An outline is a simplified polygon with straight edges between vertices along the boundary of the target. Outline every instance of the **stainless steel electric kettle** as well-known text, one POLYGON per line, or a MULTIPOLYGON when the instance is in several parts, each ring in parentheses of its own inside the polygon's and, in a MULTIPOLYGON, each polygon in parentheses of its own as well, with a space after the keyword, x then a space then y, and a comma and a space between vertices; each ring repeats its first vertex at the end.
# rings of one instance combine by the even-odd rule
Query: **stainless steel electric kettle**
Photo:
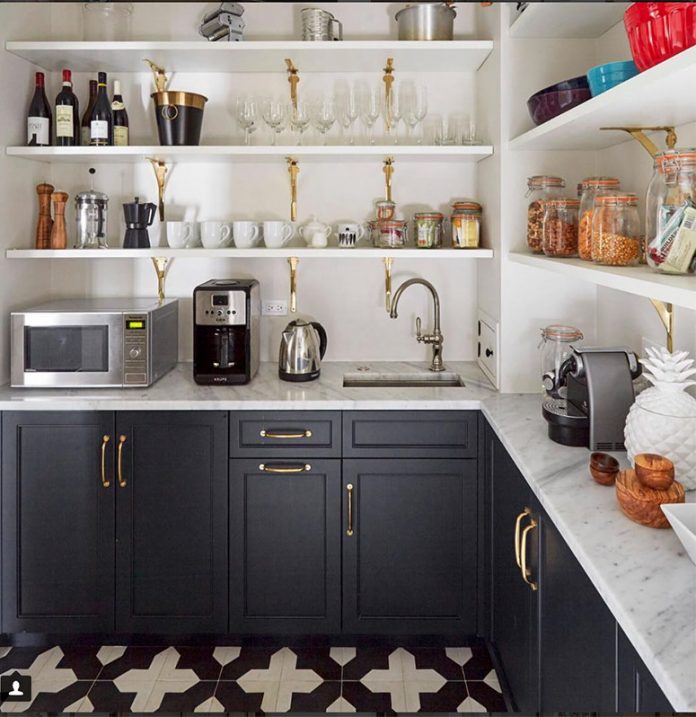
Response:
POLYGON ((327 336, 323 327, 317 322, 308 322, 301 319, 296 319, 288 324, 282 334, 279 353, 279 376, 281 380, 296 382, 310 381, 319 377, 321 360, 324 356, 327 345, 327 336))

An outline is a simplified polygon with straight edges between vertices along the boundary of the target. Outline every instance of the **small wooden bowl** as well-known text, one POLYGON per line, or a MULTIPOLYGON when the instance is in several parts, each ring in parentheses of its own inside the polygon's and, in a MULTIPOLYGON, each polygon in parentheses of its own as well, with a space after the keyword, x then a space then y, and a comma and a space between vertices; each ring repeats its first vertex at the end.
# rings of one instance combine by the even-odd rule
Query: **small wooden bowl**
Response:
POLYGON ((638 480, 645 486, 660 490, 667 490, 673 482, 675 473, 673 463, 668 459, 657 454, 646 453, 635 455, 635 470, 638 480))
POLYGON ((591 453, 590 464, 590 472, 594 480, 598 483, 605 486, 611 486, 615 483, 616 477, 619 471, 619 462, 609 454, 600 452, 591 453))
POLYGON ((661 504, 685 503, 685 495, 683 486, 677 481, 673 481, 669 488, 665 490, 660 490, 648 487, 640 483, 633 469, 619 472, 616 482, 616 492, 619 505, 624 514, 633 521, 646 526, 656 528, 669 528, 670 524, 660 507, 661 504))

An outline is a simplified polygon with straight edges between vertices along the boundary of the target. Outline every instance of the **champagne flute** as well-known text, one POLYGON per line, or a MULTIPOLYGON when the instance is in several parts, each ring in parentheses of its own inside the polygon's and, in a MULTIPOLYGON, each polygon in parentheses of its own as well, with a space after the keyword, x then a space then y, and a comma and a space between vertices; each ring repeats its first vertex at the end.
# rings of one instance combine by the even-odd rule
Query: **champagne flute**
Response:
MULTIPOLYGON (((407 143, 412 141, 414 131, 427 114, 427 89, 425 85, 416 86, 414 82, 410 80, 404 80, 400 87, 401 102, 403 109, 403 120, 407 130, 407 143)), ((422 134, 417 140, 418 145, 422 143, 422 134)))
POLYGON ((358 108, 355 94, 346 80, 338 80, 335 84, 334 94, 336 102, 336 110, 338 120, 342 127, 344 137, 348 136, 350 145, 354 145, 354 138, 351 129, 358 116, 358 108))
POLYGON ((335 102, 333 97, 319 98, 313 105, 311 115, 311 119, 313 126, 322 134, 322 145, 327 146, 327 132, 331 129, 334 124, 336 119, 335 102))
POLYGON ((245 133, 245 145, 249 147, 250 143, 251 135, 258 127, 258 104, 257 100, 254 96, 246 95, 237 99, 236 106, 236 119, 239 126, 245 133))
POLYGON ((291 102, 288 108, 289 123, 292 129, 298 133, 298 145, 303 145, 303 135, 310 123, 310 109, 306 102, 298 100, 296 107, 291 102))
POLYGON ((276 146, 276 138, 282 132, 286 125, 287 119, 287 114, 285 102, 277 101, 266 97, 262 104, 262 116, 264 121, 273 132, 271 146, 276 146))
POLYGON ((380 114, 379 92, 371 88, 365 80, 356 81, 355 89, 356 101, 359 115, 362 122, 366 127, 368 135, 368 141, 370 145, 374 145, 375 141, 373 133, 373 127, 380 114))
POLYGON ((387 137, 393 137, 393 143, 398 145, 398 126, 402 117, 403 107, 401 103, 400 93, 393 84, 388 99, 385 91, 381 96, 381 107, 384 120, 387 137))

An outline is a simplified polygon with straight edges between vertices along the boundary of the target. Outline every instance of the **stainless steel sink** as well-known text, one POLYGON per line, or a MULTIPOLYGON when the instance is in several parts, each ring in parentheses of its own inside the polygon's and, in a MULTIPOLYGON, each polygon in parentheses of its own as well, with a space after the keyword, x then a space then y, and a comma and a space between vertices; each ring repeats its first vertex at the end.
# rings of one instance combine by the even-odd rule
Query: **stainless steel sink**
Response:
POLYGON ((423 374, 361 374, 357 373, 345 374, 343 380, 343 387, 348 388, 376 387, 381 388, 401 387, 406 388, 447 387, 464 387, 465 383, 459 374, 449 372, 433 373, 423 374))

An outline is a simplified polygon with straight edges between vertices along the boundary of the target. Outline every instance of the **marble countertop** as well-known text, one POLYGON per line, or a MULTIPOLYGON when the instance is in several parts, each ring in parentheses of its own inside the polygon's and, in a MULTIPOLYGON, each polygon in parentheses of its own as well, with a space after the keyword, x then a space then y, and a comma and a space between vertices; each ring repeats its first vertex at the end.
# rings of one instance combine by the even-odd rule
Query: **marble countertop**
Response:
MULTIPOLYGON (((201 387, 192 382, 190 364, 182 364, 149 389, 24 390, 0 387, 0 410, 344 410, 357 409, 390 410, 482 410, 538 498, 675 709, 680 712, 696 712, 696 567, 691 563, 673 531, 648 529, 631 522, 620 512, 612 489, 595 484, 588 475, 588 450, 559 446, 548 439, 537 395, 502 395, 495 392, 474 363, 449 363, 447 369, 461 374, 467 386, 446 388, 342 388, 343 375, 368 366, 368 373, 423 372, 426 368, 423 364, 397 363, 336 363, 324 363, 320 380, 303 385, 279 382, 275 364, 263 364, 256 379, 246 387, 201 387)), ((696 494, 690 493, 686 498, 696 502, 696 494)))

